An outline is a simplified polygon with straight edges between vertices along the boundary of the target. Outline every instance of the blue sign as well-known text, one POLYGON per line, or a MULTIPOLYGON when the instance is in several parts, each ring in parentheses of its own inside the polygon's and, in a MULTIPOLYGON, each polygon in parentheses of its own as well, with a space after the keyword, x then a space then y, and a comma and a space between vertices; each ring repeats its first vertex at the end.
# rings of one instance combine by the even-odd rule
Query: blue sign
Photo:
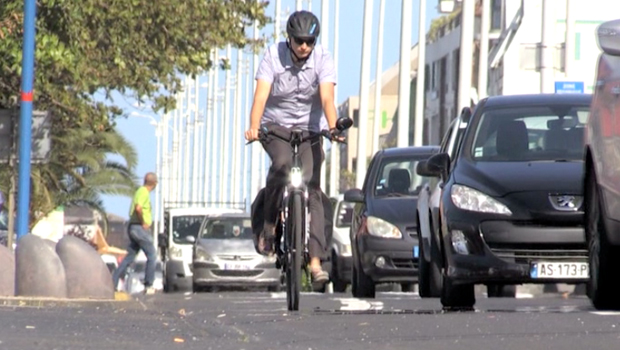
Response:
POLYGON ((572 94, 576 93, 579 94, 583 94, 584 92, 584 83, 582 82, 572 82, 560 81, 556 81, 555 84, 555 93, 558 94, 572 94))

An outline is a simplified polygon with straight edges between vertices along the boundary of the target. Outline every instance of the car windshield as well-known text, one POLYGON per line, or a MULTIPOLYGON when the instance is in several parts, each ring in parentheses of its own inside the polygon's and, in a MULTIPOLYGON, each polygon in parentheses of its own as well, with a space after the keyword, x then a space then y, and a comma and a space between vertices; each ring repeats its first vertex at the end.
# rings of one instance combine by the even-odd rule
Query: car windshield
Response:
POLYGON ((204 218, 204 215, 184 215, 182 216, 177 216, 173 217, 172 222, 172 227, 173 239, 174 243, 181 244, 191 244, 185 239, 189 236, 193 236, 195 238, 200 230, 200 226, 204 218))
POLYGON ((396 197, 417 196, 422 186, 428 179, 417 175, 415 170, 420 158, 393 159, 387 158, 382 161, 380 166, 379 175, 376 180, 374 195, 377 197, 396 197))
POLYGON ((342 228, 345 227, 350 227, 353 215, 354 204, 349 202, 340 202, 337 209, 338 211, 336 219, 336 227, 342 228))
POLYGON ((584 125, 589 113, 589 106, 576 106, 558 105, 552 106, 509 107, 491 109, 484 112, 477 126, 471 150, 473 159, 479 161, 543 161, 566 160, 581 160, 583 156, 584 125))
POLYGON ((200 238, 205 239, 252 239, 252 233, 251 220, 248 218, 224 218, 220 217, 218 218, 208 219, 200 235, 200 238))

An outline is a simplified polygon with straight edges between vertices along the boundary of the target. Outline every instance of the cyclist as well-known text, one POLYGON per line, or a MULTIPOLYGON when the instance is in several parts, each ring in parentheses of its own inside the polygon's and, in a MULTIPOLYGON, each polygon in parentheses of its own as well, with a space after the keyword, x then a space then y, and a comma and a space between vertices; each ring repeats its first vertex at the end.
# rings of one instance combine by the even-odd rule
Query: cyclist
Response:
MULTIPOLYGON (((250 128, 244 134, 248 141, 258 140, 259 127, 279 129, 280 133, 289 131, 293 128, 298 128, 311 133, 319 133, 326 123, 333 138, 338 138, 338 132, 336 128, 337 115, 334 99, 334 92, 336 81, 336 68, 330 52, 316 42, 320 32, 320 24, 318 19, 313 13, 306 11, 296 11, 288 18, 286 29, 287 39, 268 48, 257 70, 255 78, 257 82, 250 118, 250 128)), ((324 159, 321 137, 310 141, 304 142, 299 148, 304 180, 308 187, 309 195, 310 228, 309 250, 311 275, 314 283, 326 283, 330 276, 321 268, 321 259, 325 257, 326 247, 324 213, 320 183, 321 166, 324 159)), ((269 136, 261 142, 272 161, 268 174, 264 195, 264 225, 259 237, 258 251, 264 254, 274 254, 275 225, 291 165, 292 151, 289 144, 277 138, 269 136)))

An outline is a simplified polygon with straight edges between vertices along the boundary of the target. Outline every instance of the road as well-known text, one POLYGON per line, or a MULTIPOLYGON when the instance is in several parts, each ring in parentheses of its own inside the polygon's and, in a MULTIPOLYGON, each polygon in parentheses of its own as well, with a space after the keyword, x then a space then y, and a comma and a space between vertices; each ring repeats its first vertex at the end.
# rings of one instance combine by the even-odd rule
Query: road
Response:
POLYGON ((617 349, 620 336, 620 313, 596 312, 584 296, 564 297, 559 294, 545 294, 534 298, 490 299, 478 294, 475 312, 443 312, 438 299, 420 299, 415 293, 379 292, 376 299, 366 300, 351 298, 350 294, 303 294, 299 312, 287 313, 285 293, 247 292, 216 292, 218 293, 138 295, 132 301, 112 302, 76 301, 69 303, 58 301, 26 301, 15 299, 4 299, 0 308, 0 349, 298 349, 505 349, 617 349))

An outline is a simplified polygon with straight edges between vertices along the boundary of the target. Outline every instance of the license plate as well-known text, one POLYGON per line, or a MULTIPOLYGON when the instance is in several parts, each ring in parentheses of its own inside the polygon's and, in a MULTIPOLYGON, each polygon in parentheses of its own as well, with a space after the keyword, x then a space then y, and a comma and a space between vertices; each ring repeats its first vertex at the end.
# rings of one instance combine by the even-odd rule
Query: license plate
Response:
POLYGON ((419 258, 419 246, 413 246, 413 257, 415 258, 419 258))
POLYGON ((532 264, 531 267, 530 274, 532 278, 549 278, 554 279, 589 278, 589 268, 588 263, 574 262, 538 262, 532 264))
POLYGON ((245 264, 237 263, 230 263, 228 264, 224 264, 224 269, 227 270, 246 270, 250 269, 250 266, 245 264))

